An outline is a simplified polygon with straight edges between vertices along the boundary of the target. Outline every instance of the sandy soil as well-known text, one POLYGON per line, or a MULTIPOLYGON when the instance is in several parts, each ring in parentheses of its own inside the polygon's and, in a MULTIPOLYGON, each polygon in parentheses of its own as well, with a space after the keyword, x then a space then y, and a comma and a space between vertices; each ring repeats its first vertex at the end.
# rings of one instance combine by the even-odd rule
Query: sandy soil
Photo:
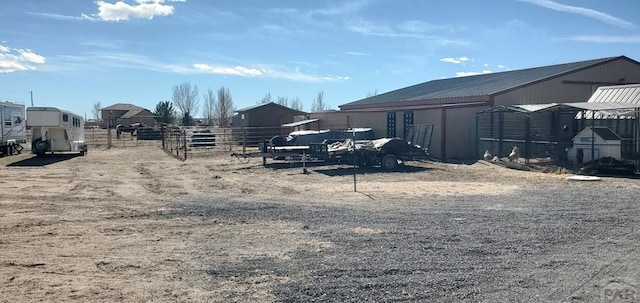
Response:
MULTIPOLYGON (((37 161, 29 153, 0 159, 0 302, 33 301, 137 302, 146 301, 185 302, 204 301, 246 301, 269 302, 280 300, 273 291, 274 287, 291 282, 295 276, 269 272, 245 276, 226 276, 214 269, 257 257, 284 261, 295 259, 301 252, 318 253, 333 249, 335 244, 309 230, 309 226, 296 220, 232 219, 213 215, 197 209, 186 209, 178 216, 180 204, 198 200, 212 205, 229 201, 273 203, 298 207, 334 207, 378 211, 424 207, 426 203, 450 203, 458 198, 481 196, 503 196, 553 182, 564 182, 566 175, 518 171, 480 162, 470 165, 460 165, 425 162, 412 163, 406 171, 388 172, 358 170, 356 193, 354 189, 352 170, 349 166, 311 166, 307 175, 298 165, 274 164, 263 167, 260 159, 244 160, 233 158, 226 152, 180 161, 167 155, 157 146, 92 150, 85 157, 57 156, 37 161), (425 201, 420 204, 407 204, 406 201, 425 201)), ((345 229, 348 233, 364 236, 375 236, 386 232, 384 226, 353 226, 345 229)), ((487 203, 483 207, 498 209, 519 207, 500 203, 487 203)), ((636 182, 616 184, 628 190, 640 189, 636 182)))

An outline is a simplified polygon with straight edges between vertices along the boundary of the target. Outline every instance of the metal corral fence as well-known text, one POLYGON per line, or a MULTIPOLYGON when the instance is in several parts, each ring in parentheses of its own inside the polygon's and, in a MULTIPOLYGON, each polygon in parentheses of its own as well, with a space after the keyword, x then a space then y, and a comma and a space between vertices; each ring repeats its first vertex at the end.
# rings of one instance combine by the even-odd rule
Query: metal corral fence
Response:
POLYGON ((281 135, 281 128, 277 127, 239 127, 235 128, 209 127, 163 127, 162 146, 165 151, 179 159, 184 160, 188 158, 208 156, 234 152, 240 152, 245 153, 249 150, 256 150, 264 140, 270 140, 272 137, 281 135))
POLYGON ((160 146, 162 140, 161 135, 161 131, 158 127, 154 129, 150 128, 145 128, 146 131, 143 136, 141 128, 134 132, 123 132, 119 133, 114 129, 90 128, 92 129, 85 129, 85 139, 90 147, 99 148, 108 148, 110 143, 112 147, 124 147, 147 146, 160 146))
POLYGON ((162 148, 166 153, 175 157, 182 160, 187 160, 187 140, 186 131, 177 127, 162 127, 162 148))
MULTIPOLYGON (((87 128, 85 131, 85 141, 90 148, 108 148, 110 142, 112 147, 124 147, 147 146, 161 146, 162 139, 161 134, 161 130, 157 128, 155 130, 155 134, 152 132, 147 132, 146 135, 139 135, 138 132, 123 132, 118 135, 115 129, 87 128)), ((27 148, 29 148, 32 140, 32 134, 31 129, 28 129, 26 135, 27 148)))
MULTIPOLYGON (((576 118, 581 110, 561 108, 547 111, 531 112, 525 112, 511 107, 499 106, 481 112, 476 115, 477 147, 478 158, 482 158, 485 152, 500 158, 505 158, 510 154, 514 147, 518 147, 520 156, 527 164, 531 161, 538 162, 550 162, 556 164, 569 164, 567 151, 574 146, 572 140, 576 135, 587 127, 607 127, 620 136, 621 159, 638 160, 638 155, 634 147, 637 143, 634 139, 634 120, 621 118, 605 119, 596 119, 576 118)), ((592 148, 601 149, 608 147, 603 144, 594 143, 592 148)))

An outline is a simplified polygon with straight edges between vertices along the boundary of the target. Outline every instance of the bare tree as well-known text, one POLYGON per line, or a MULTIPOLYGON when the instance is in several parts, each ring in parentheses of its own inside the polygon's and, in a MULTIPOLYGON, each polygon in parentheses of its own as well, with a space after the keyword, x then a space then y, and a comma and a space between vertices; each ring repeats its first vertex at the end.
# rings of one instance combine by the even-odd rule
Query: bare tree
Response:
POLYGON ((300 101, 298 97, 296 97, 291 100, 290 108, 300 111, 304 110, 303 109, 303 105, 301 101, 300 101))
POLYGON ((100 120, 100 114, 101 104, 100 102, 96 102, 95 104, 94 102, 92 109, 92 113, 94 117, 94 119, 99 120, 100 120))
POLYGON ((235 111, 235 107, 233 105, 232 97, 228 89, 221 87, 217 93, 217 101, 214 107, 215 117, 217 120, 219 126, 224 127, 228 126, 230 123, 231 117, 235 111))
POLYGON ((279 96, 277 99, 276 103, 283 106, 288 107, 289 103, 288 97, 283 97, 279 96))
POLYGON ((256 103, 259 104, 264 104, 272 102, 271 94, 269 93, 267 93, 261 100, 256 103))
POLYGON ((199 102, 198 96, 199 94, 197 85, 192 86, 189 82, 184 82, 180 84, 173 87, 173 92, 172 101, 175 106, 179 109, 182 119, 183 125, 193 125, 193 117, 197 114, 199 102))
POLYGON ((202 111, 208 125, 213 125, 213 120, 215 115, 216 97, 214 91, 209 88, 205 94, 203 94, 203 102, 204 100, 202 111))
POLYGON ((316 99, 314 99, 312 104, 311 111, 314 112, 327 110, 330 108, 329 107, 324 101, 324 93, 323 91, 319 91, 316 99))

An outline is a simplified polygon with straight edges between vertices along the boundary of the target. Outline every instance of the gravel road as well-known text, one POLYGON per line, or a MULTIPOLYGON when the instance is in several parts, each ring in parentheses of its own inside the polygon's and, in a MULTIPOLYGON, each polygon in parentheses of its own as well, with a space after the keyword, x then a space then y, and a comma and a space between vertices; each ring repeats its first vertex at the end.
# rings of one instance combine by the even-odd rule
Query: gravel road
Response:
MULTIPOLYGON (((286 258, 269 256, 243 257, 234 262, 218 263, 213 256, 203 255, 202 261, 215 284, 227 281, 253 281, 261 277, 280 277, 281 282, 271 286, 277 302, 317 302, 321 301, 346 302, 428 302, 477 301, 498 302, 623 301, 630 298, 637 300, 636 287, 640 281, 640 247, 638 192, 635 188, 625 189, 627 183, 637 181, 609 179, 604 182, 543 182, 508 195, 423 198, 395 201, 393 208, 358 206, 341 207, 324 205, 324 201, 291 203, 232 201, 221 199, 204 199, 174 204, 171 216, 198 216, 203 220, 220 220, 228 222, 284 222, 290 226, 297 226, 306 234, 327 244, 321 249, 298 249, 286 258)), ((246 298, 243 293, 229 293, 224 300, 241 301, 246 298)), ((209 243, 206 250, 217 251, 220 243, 209 243)), ((323 198, 310 195, 309 200, 323 198)))

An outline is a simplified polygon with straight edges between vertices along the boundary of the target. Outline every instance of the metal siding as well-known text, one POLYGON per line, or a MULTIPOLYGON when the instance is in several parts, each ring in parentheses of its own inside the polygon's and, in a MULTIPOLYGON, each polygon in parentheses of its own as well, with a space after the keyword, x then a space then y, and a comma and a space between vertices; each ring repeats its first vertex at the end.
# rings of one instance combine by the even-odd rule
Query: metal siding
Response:
POLYGON ((470 108, 465 108, 451 109, 447 110, 447 132, 446 137, 447 141, 446 156, 449 159, 455 158, 460 159, 468 159, 478 157, 475 153, 475 137, 476 131, 475 114, 480 111, 488 107, 472 107, 470 108))
MULTIPOLYGON (((598 80, 604 83, 618 83, 622 84, 631 83, 640 83, 640 66, 636 63, 626 60, 614 60, 601 65, 600 65, 571 74, 572 80, 579 81, 591 81, 598 80)), ((604 84, 600 84, 596 86, 601 86, 604 84)))
MULTIPOLYGON (((494 97, 494 105, 533 104, 559 102, 579 102, 588 100, 593 94, 596 87, 603 84, 589 84, 586 82, 597 83, 614 83, 623 78, 627 82, 640 83, 640 66, 626 60, 617 60, 608 63, 572 73, 567 75, 511 91, 503 94, 499 94, 494 97)), ((607 94, 610 92, 602 92, 602 94, 607 94)))
POLYGON ((583 85, 573 85, 562 83, 564 78, 555 79, 519 89, 495 96, 494 101, 495 106, 501 105, 532 104, 540 104, 558 102, 575 102, 587 100, 592 95, 591 87, 583 85))
POLYGON ((441 132, 442 134, 441 123, 441 109, 433 109, 429 110, 414 110, 414 124, 433 124, 434 127, 429 148, 429 156, 436 158, 441 158, 441 144, 440 142, 442 137, 441 132))

